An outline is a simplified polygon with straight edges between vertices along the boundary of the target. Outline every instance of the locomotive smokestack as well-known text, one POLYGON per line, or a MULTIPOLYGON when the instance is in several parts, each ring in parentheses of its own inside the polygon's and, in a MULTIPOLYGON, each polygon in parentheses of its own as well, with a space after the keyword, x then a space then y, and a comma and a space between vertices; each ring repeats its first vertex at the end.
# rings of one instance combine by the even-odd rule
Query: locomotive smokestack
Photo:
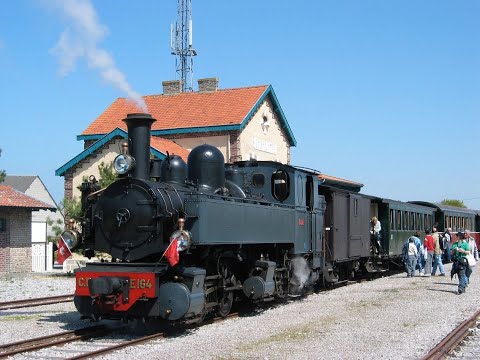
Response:
POLYGON ((124 120, 128 129, 128 142, 130 155, 135 158, 135 165, 132 176, 139 179, 148 180, 150 177, 150 148, 151 126, 156 120, 152 118, 150 114, 140 113, 133 114, 128 114, 124 120))

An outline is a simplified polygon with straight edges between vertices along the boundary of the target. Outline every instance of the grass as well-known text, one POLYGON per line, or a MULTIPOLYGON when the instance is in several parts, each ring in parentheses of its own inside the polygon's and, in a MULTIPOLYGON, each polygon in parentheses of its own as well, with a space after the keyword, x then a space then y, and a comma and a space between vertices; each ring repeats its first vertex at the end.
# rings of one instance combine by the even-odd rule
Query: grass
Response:
POLYGON ((319 334, 314 328, 322 328, 325 332, 324 328, 335 323, 336 318, 332 316, 321 317, 318 321, 295 326, 291 326, 278 333, 269 336, 263 339, 241 346, 239 350, 243 352, 249 352, 269 345, 275 343, 282 343, 288 341, 303 341, 319 334))
POLYGON ((20 321, 24 320, 28 320, 37 318, 41 318, 40 317, 39 315, 6 315, 8 316, 4 316, 0 317, 0 322, 20 321))

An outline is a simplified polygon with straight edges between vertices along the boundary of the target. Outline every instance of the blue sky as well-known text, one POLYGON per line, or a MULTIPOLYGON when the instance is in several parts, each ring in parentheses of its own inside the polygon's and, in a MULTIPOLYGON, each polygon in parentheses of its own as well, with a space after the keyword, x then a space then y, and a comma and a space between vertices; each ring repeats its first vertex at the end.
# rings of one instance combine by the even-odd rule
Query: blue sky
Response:
MULTIPOLYGON (((471 208, 480 209, 480 167, 476 156, 480 129, 480 52, 479 1, 406 0, 296 1, 279 0, 205 1, 193 0, 193 44, 199 55, 194 60, 194 78, 219 77, 221 89, 271 83, 299 145, 292 150, 292 163, 317 169, 328 174, 365 183, 364 193, 405 201, 412 200, 439 201, 445 198, 461 199, 471 208)), ((84 149, 76 138, 112 101, 126 94, 102 79, 101 70, 82 56, 64 75, 58 55, 59 41, 71 22, 60 4, 92 5, 100 25, 95 47, 107 52, 134 92, 142 95, 162 93, 161 81, 175 79, 175 59, 170 53, 170 24, 176 20, 176 0, 108 0, 96 1, 21 0, 2 2, 0 16, 0 147, 3 151, 0 160, 0 168, 12 175, 39 175, 57 201, 63 199, 63 179, 54 175, 54 171, 84 149)))

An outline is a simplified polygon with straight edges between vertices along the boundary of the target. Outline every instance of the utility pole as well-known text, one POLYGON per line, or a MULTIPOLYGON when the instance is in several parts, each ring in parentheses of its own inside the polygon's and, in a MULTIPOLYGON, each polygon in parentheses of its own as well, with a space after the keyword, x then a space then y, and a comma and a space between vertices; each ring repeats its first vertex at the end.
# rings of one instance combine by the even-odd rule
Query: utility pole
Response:
POLYGON ((182 92, 193 91, 193 57, 197 55, 196 51, 193 48, 191 5, 191 0, 178 0, 177 15, 176 23, 171 25, 171 54, 176 56, 176 72, 182 82, 182 92))

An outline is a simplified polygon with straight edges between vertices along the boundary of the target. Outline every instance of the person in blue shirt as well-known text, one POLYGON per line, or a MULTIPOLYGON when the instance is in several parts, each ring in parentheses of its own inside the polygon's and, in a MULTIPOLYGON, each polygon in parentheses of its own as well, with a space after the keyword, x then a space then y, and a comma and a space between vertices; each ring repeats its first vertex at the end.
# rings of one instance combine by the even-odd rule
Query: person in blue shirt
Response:
POLYGON ((407 248, 408 246, 409 240, 412 238, 415 245, 417 249, 417 256, 418 254, 417 261, 417 267, 418 265, 420 275, 424 275, 424 256, 423 251, 424 251, 421 240, 420 239, 420 233, 417 231, 410 237, 406 240, 407 248))

